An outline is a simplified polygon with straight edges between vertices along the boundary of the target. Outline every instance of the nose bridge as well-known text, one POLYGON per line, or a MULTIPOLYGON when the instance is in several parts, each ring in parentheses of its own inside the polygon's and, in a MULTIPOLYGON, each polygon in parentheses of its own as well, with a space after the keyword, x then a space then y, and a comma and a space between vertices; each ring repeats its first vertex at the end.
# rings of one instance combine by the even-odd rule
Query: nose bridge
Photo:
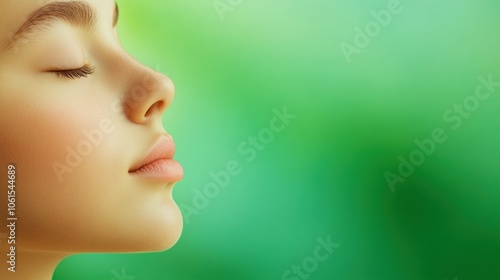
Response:
POLYGON ((119 72, 122 77, 116 77, 122 80, 125 85, 123 103, 125 113, 130 121, 141 124, 158 119, 161 123, 161 116, 172 101, 175 93, 175 88, 172 81, 164 75, 143 65, 130 56, 122 58, 119 72))

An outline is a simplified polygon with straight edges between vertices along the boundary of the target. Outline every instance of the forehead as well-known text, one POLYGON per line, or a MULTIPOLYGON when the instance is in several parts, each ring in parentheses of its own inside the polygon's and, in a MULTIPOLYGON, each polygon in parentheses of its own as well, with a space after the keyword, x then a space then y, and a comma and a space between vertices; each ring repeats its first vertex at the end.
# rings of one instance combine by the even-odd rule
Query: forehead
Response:
POLYGON ((97 18, 102 17, 101 13, 111 13, 113 10, 115 5, 113 0, 21 0, 17 1, 0 1, 0 9, 1 13, 0 20, 0 50, 4 49, 12 41, 15 34, 22 26, 33 12, 48 4, 59 2, 76 2, 74 1, 82 2, 89 5, 94 10, 97 15, 97 18))

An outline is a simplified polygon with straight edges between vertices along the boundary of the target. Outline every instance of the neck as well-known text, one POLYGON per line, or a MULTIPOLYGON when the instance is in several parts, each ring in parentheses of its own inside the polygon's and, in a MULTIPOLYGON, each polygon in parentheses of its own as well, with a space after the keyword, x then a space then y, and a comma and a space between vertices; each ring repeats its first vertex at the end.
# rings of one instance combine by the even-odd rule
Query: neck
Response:
POLYGON ((16 254, 15 273, 6 269, 12 266, 10 264, 2 265, 0 271, 0 279, 25 280, 31 279, 46 280, 51 280, 54 271, 56 267, 66 255, 61 253, 28 251, 18 251, 16 254))

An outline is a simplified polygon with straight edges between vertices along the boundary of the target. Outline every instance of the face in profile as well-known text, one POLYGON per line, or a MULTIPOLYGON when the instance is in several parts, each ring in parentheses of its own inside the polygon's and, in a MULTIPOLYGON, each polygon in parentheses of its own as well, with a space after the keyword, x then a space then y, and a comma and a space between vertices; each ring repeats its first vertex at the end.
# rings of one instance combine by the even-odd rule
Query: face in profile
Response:
MULTIPOLYGON (((183 176, 182 168, 173 158, 175 148, 172 137, 163 129, 162 116, 174 98, 174 87, 171 80, 134 60, 121 46, 116 33, 118 10, 114 0, 84 0, 72 1, 22 0, 24 1, 1 1, 0 34, 0 163, 2 177, 6 177, 9 165, 15 166, 16 240, 16 250, 20 256, 25 252, 60 252, 66 254, 86 252, 138 252, 166 250, 179 239, 182 227, 182 216, 172 198, 172 188, 183 176)), ((6 213, 7 205, 1 204, 1 213, 6 213)), ((2 201, 6 201, 7 191, 2 191, 2 201)), ((3 214, 2 223, 8 218, 3 214)), ((3 226, 2 233, 7 234, 3 226)))

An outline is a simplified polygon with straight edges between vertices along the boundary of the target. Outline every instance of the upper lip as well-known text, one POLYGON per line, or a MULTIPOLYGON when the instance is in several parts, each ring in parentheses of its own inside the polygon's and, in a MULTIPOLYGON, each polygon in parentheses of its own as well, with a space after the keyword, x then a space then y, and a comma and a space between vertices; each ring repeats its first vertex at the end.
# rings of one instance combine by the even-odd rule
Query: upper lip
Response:
POLYGON ((175 144, 172 137, 169 137, 163 134, 157 141, 155 145, 150 148, 146 156, 141 160, 132 166, 129 172, 134 172, 141 169, 143 167, 156 161, 166 159, 172 159, 175 153, 175 144))

